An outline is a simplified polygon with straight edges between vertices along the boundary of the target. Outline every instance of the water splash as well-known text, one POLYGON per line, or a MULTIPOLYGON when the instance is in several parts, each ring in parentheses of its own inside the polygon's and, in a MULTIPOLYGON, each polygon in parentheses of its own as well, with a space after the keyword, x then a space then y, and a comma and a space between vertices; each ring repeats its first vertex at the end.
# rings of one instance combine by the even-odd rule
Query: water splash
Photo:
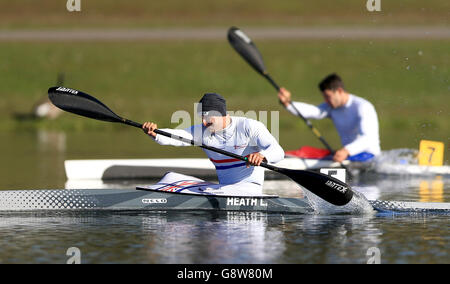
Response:
POLYGON ((361 193, 354 191, 353 197, 349 203, 343 206, 336 206, 326 201, 305 189, 304 190, 305 194, 311 206, 316 214, 324 214, 328 215, 343 214, 352 214, 359 215, 370 214, 374 214, 375 212, 373 208, 370 204, 366 197, 361 193))
POLYGON ((385 151, 382 152, 376 159, 376 163, 381 165, 384 164, 388 164, 411 165, 417 165, 418 163, 418 150, 414 149, 400 148, 402 149, 396 149, 385 151))

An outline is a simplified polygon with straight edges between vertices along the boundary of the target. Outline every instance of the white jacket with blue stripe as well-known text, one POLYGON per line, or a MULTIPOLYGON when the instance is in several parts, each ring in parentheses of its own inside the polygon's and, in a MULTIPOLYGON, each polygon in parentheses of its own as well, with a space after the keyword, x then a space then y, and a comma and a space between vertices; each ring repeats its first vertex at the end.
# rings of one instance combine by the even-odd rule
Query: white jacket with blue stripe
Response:
MULTIPOLYGON (((257 151, 264 156, 269 163, 276 163, 284 159, 284 151, 277 141, 268 130, 264 124, 255 120, 243 117, 236 117, 232 116, 230 125, 221 131, 211 132, 202 125, 195 125, 185 129, 160 129, 166 132, 196 141, 196 143, 207 145, 240 155, 246 156, 257 151)), ((216 168, 219 183, 225 185, 243 182, 249 182, 258 184, 262 186, 264 179, 264 169, 261 167, 252 167, 247 168, 245 162, 218 153, 203 149, 216 168)), ((182 146, 191 146, 191 144, 183 142, 161 135, 157 135, 154 140, 161 145, 182 146)))

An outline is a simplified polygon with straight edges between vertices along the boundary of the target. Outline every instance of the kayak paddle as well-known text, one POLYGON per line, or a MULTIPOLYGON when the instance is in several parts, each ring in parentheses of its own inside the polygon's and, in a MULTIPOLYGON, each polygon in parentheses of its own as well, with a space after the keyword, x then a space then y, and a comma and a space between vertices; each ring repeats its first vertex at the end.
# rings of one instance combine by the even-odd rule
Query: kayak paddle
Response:
MULTIPOLYGON (((245 61, 257 72, 269 81, 276 90, 281 91, 279 86, 268 73, 265 67, 262 56, 256 46, 248 36, 236 27, 231 27, 228 31, 228 40, 230 44, 245 61)), ((291 104, 297 116, 299 116, 306 124, 327 149, 332 153, 336 153, 333 149, 328 143, 317 129, 313 125, 310 121, 301 114, 294 104, 291 104)), ((350 177, 351 173, 347 167, 341 163, 341 166, 347 170, 350 177)))
MULTIPOLYGON (((50 101, 56 106, 61 109, 75 114, 91 118, 104 121, 121 123, 142 129, 142 124, 120 117, 105 105, 97 99, 87 94, 77 90, 63 87, 51 87, 48 91, 50 101)), ((261 166, 287 176, 313 193, 330 203, 339 206, 347 204, 353 198, 353 192, 349 185, 335 178, 322 174, 310 171, 286 169, 277 167, 263 162, 261 166)), ((203 143, 172 134, 156 129, 155 133, 194 145, 212 151, 247 162, 248 158, 203 144, 203 143)))

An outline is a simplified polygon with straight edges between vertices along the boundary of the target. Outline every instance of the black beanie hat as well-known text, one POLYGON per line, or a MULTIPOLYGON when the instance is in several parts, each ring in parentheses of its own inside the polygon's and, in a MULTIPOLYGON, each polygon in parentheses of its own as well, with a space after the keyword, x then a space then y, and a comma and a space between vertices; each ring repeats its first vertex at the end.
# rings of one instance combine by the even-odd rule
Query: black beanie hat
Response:
POLYGON ((227 115, 226 105, 226 101, 221 95, 214 93, 207 93, 200 99, 199 104, 197 111, 200 114, 204 114, 210 112, 215 112, 219 113, 223 116, 227 115))

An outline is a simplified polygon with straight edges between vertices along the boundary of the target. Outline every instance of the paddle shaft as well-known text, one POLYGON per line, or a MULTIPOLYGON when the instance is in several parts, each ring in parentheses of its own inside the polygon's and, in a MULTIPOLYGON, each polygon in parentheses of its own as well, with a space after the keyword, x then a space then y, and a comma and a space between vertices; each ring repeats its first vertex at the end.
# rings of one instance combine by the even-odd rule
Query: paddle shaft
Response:
MULTIPOLYGON (((257 72, 267 79, 276 90, 280 91, 280 87, 267 72, 264 63, 262 56, 256 46, 249 37, 236 27, 231 27, 228 32, 228 40, 231 45, 240 56, 257 72)), ((296 107, 292 103, 292 106, 297 116, 303 119, 306 124, 313 132, 330 152, 335 153, 333 149, 327 142, 316 128, 312 124, 311 122, 302 115, 296 107)))
MULTIPOLYGON (((154 132, 161 135, 181 141, 196 146, 215 152, 231 157, 247 162, 248 158, 240 155, 210 146, 206 145, 202 143, 197 143, 193 140, 189 139, 173 134, 157 129, 155 129, 154 132)), ((138 128, 142 129, 142 124, 126 119, 122 118, 121 122, 128 125, 138 128)), ((280 168, 270 165, 264 162, 259 165, 261 166, 274 171, 281 172, 280 168)))

